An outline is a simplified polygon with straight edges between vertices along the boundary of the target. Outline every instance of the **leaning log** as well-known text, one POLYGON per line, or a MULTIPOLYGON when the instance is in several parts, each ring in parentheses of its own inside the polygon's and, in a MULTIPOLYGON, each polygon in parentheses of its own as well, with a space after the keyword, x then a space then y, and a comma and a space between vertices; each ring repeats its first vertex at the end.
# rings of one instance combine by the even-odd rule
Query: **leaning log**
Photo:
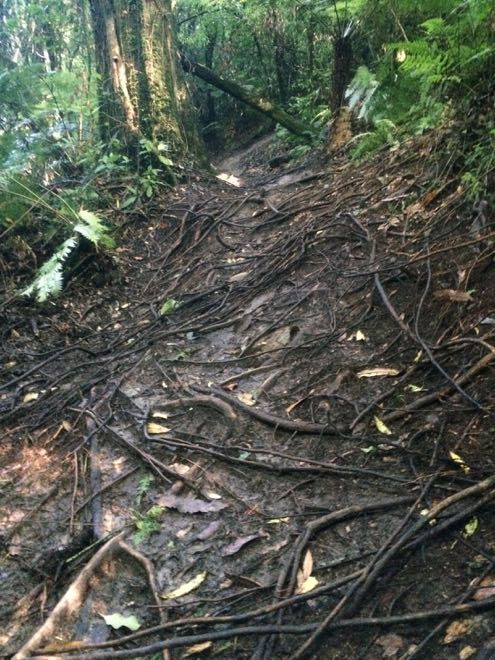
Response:
POLYGON ((311 132, 306 125, 294 117, 290 115, 278 107, 272 102, 255 96, 240 85, 233 81, 224 79, 219 76, 213 71, 207 67, 189 59, 185 55, 181 54, 181 64, 184 70, 221 90, 275 121, 296 135, 311 137, 311 132))

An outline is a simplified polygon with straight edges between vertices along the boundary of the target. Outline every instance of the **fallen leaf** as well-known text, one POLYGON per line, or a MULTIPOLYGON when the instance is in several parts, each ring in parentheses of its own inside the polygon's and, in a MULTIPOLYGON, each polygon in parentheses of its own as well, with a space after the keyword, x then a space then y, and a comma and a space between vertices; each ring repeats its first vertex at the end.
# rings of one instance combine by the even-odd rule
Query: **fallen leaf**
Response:
POLYGON ((380 433, 388 435, 392 435, 392 431, 388 428, 382 420, 376 416, 374 418, 374 422, 377 429, 380 433))
POLYGON ((160 434, 164 434, 170 432, 170 428, 154 422, 148 422, 147 427, 146 425, 147 433, 151 435, 160 434))
POLYGON ((419 392, 424 391, 424 389, 423 387, 412 384, 409 384, 406 388, 413 392, 419 392))
POLYGON ((460 455, 459 455, 452 451, 449 451, 449 455, 452 460, 458 465, 460 466, 464 473, 466 473, 466 474, 470 472, 470 468, 465 462, 460 455))
POLYGON ((460 621, 462 620, 453 621, 447 628, 445 636, 443 640, 443 644, 447 645, 455 641, 464 636, 470 632, 473 626, 474 622, 472 619, 467 619, 460 621))
POLYGON ((39 393, 35 392, 28 392, 23 398, 23 402, 26 403, 37 400, 39 397, 39 393))
POLYGON ((302 576, 304 580, 311 575, 313 568, 313 559, 310 550, 308 550, 305 556, 301 570, 302 574, 302 576))
POLYGON ((184 464, 178 463, 174 463, 169 466, 180 476, 185 476, 189 473, 191 472, 191 466, 184 464))
POLYGON ((172 591, 161 595, 161 598, 170 600, 173 599, 177 599, 191 592, 199 587, 203 583, 207 575, 206 571, 199 574, 191 580, 172 591))
POLYGON ((138 631, 141 625, 135 616, 125 616, 118 613, 107 615, 102 615, 103 619, 104 619, 106 624, 114 629, 118 629, 122 627, 125 627, 132 631, 138 631))
POLYGON ((416 215, 419 215, 425 217, 425 210, 421 202, 416 202, 411 204, 405 209, 404 208, 404 213, 407 218, 410 218, 416 215))
POLYGON ((203 491, 203 495, 209 499, 212 500, 218 500, 222 499, 222 496, 219 494, 212 491, 203 491))
POLYGON ((169 413, 164 411, 160 411, 158 410, 152 412, 151 417, 153 418, 168 419, 169 417, 169 413))
POLYGON ((238 383, 232 382, 234 383, 229 383, 221 387, 225 390, 228 391, 233 391, 237 389, 238 387, 238 383))
POLYGON ((222 173, 218 175, 217 174, 216 178, 229 184, 236 187, 241 187, 242 185, 242 181, 238 178, 235 176, 231 174, 222 173))
POLYGON ((462 660, 467 660, 477 653, 477 649, 474 648, 470 646, 467 646, 462 649, 461 650, 459 654, 459 659, 462 660))
POLYGON ((230 556, 238 552, 246 545, 260 538, 258 534, 254 534, 238 538, 238 539, 224 548, 221 553, 222 556, 230 556))
POLYGON ((465 291, 450 289, 442 289, 434 292, 433 296, 437 299, 442 300, 448 300, 454 302, 468 302, 473 300, 473 299, 470 293, 465 291))
POLYGON ((199 654, 208 649, 212 647, 213 643, 212 641, 204 641, 206 642, 199 643, 187 648, 184 653, 183 657, 188 657, 199 654))
POLYGON ((298 595, 310 592, 317 587, 319 583, 317 579, 313 576, 309 576, 303 583, 299 584, 294 594, 298 595))
POLYGON ((464 528, 464 532, 463 533, 464 537, 469 537, 473 535, 474 535, 478 528, 479 522, 477 517, 472 517, 465 526, 464 528))
POLYGON ((484 577, 480 582, 479 586, 472 598, 476 601, 481 601, 495 596, 495 575, 493 574, 484 577))
POLYGON ((197 534, 197 539, 204 541, 208 539, 214 535, 218 531, 222 524, 218 521, 213 521, 209 524, 197 534))
POLYGON ((355 337, 356 341, 364 341, 368 338, 366 336, 361 330, 357 330, 355 334, 355 337))
POLYGON ((250 274, 249 271, 242 271, 242 272, 232 275, 229 279, 230 282, 234 282, 241 281, 247 277, 250 274))
POLYGON ((405 644, 404 639, 398 635, 393 633, 389 633, 391 634, 386 634, 378 638, 375 642, 383 648, 383 658, 392 658, 396 657, 405 644))
POLYGON ((397 376, 400 372, 399 370, 392 368, 385 368, 377 367, 375 368, 365 369, 357 373, 357 378, 366 378, 386 376, 397 376))
POLYGON ((256 402, 256 401, 252 394, 250 393, 246 393, 242 392, 238 394, 238 399, 245 404, 249 406, 254 406, 256 402))
POLYGON ((313 565, 313 559, 310 550, 308 550, 304 558, 302 565, 297 574, 297 587, 295 593, 300 594, 307 593, 315 588, 318 584, 318 580, 312 575, 313 565))
POLYGON ((180 305, 180 303, 176 300, 172 298, 169 298, 164 302, 160 308, 160 314, 161 316, 169 314, 176 310, 180 305))
POLYGON ((163 507, 175 509, 181 513, 203 513, 216 512, 222 510, 228 506, 226 503, 218 501, 204 501, 189 495, 187 496, 180 496, 170 492, 168 492, 161 495, 157 498, 157 504, 163 507))

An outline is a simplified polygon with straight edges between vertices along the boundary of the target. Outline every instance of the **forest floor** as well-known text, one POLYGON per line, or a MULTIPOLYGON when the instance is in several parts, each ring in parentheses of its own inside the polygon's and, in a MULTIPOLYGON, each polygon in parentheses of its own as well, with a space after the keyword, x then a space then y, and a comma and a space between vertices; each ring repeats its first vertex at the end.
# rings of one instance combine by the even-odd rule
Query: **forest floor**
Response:
POLYGON ((6 658, 176 658, 197 655, 227 658, 491 658, 490 641, 495 635, 495 482, 493 365, 495 361, 495 235, 486 216, 472 214, 453 177, 442 177, 433 167, 434 139, 426 136, 360 164, 318 153, 301 164, 268 168, 274 145, 267 138, 219 165, 231 182, 196 176, 141 210, 108 212, 120 227, 119 247, 97 275, 90 269, 71 282, 60 300, 42 307, 23 299, 2 308, 1 473, 0 643, 6 658))

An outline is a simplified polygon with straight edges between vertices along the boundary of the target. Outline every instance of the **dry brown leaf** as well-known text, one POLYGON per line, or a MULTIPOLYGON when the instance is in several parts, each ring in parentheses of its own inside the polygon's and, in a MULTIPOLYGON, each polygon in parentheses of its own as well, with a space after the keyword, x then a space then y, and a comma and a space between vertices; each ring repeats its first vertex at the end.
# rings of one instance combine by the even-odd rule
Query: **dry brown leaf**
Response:
POLYGON ((191 592, 199 587, 203 583, 207 576, 207 572, 204 572, 197 575, 193 579, 174 590, 165 594, 161 594, 161 598, 166 599, 177 599, 191 592))
POLYGON ((477 601, 481 601, 495 596, 495 575, 491 574, 493 575, 488 575, 482 579, 477 590, 476 591, 473 596, 473 600, 477 601))
POLYGON ((425 194, 422 199, 421 201, 424 207, 428 206, 438 195, 440 191, 440 189, 436 189, 438 190, 432 190, 425 194))
POLYGON ((35 392, 28 392, 23 398, 23 402, 26 403, 37 400, 39 397, 39 393, 35 392))
POLYGON ((169 465, 177 474, 181 476, 185 476, 189 474, 191 471, 191 466, 185 464, 177 463, 173 463, 169 465))
POLYGON ((243 403, 249 406, 254 406, 256 402, 255 399, 251 393, 239 393, 238 395, 238 399, 243 403))
POLYGON ((305 581, 311 574, 313 569, 313 559, 310 550, 308 550, 303 561, 302 569, 302 575, 305 581))
POLYGON ((467 660, 477 653, 477 649, 474 648, 470 646, 466 646, 460 651, 459 655, 459 659, 462 660, 467 660))
POLYGON ((311 575, 313 568, 313 559, 310 550, 308 550, 304 558, 302 565, 297 574, 297 587, 295 593, 300 594, 307 593, 313 590, 318 585, 318 581, 315 577, 311 575))
POLYGON ((248 271, 245 271, 232 275, 229 279, 230 282, 234 282, 241 281, 246 278, 249 274, 249 272, 248 271))
POLYGON ((410 218, 416 215, 425 217, 425 208, 421 202, 415 202, 407 207, 404 211, 405 217, 410 218))
POLYGON ((437 299, 442 300, 448 300, 454 302, 468 302, 473 300, 471 294, 465 291, 450 289, 441 289, 434 292, 433 296, 437 299))
POLYGON ((464 636, 470 632, 472 628, 474 623, 473 619, 466 619, 464 620, 460 620, 454 621, 448 626, 443 642, 444 645, 450 644, 455 641, 464 636))
POLYGON ((200 643, 196 644, 186 649, 183 657, 190 657, 201 653, 206 650, 210 649, 213 644, 212 640, 200 643))
POLYGON ((161 411, 157 410, 152 412, 151 417, 153 418, 168 419, 169 417, 169 413, 165 411, 161 411))
POLYGON ((168 433, 171 429, 168 427, 153 422, 149 422, 147 425, 147 433, 151 435, 168 433))
POLYGON ((313 576, 310 576, 300 584, 298 586, 295 592, 296 595, 307 593, 311 591, 317 587, 319 583, 317 579, 313 576))
POLYGON ((394 368, 390 368, 374 367, 376 368, 365 369, 357 373, 357 378, 366 378, 386 376, 396 376, 401 372, 394 368))
POLYGON ((386 634, 378 638, 375 642, 383 648, 383 658, 393 658, 397 656, 405 644, 404 639, 398 635, 393 633, 389 633, 391 634, 386 634))
POLYGON ((258 534, 241 537, 237 539, 233 542, 224 548, 221 553, 222 556, 230 556, 238 552, 246 545, 260 538, 258 534))

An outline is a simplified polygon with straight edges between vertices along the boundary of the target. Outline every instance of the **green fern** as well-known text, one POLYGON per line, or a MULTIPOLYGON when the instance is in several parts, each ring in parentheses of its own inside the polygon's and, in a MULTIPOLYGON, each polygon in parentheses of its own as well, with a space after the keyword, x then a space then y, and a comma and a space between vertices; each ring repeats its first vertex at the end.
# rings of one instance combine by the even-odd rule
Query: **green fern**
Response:
POLYGON ((64 241, 51 258, 42 265, 31 285, 22 291, 22 295, 30 296, 34 296, 37 302, 45 302, 48 298, 56 296, 62 291, 63 283, 63 266, 65 261, 78 244, 77 238, 73 236, 64 241))
POLYGON ((115 247, 115 243, 108 233, 108 229, 102 222, 100 218, 91 212, 81 209, 78 214, 81 221, 74 226, 74 232, 81 234, 97 247, 101 246, 105 248, 111 249, 115 247))
POLYGON ((397 143, 397 128, 394 123, 386 119, 380 119, 375 122, 374 126, 374 130, 357 136, 354 139, 359 143, 352 153, 352 158, 356 160, 362 159, 372 154, 384 146, 390 146, 397 143))
POLYGON ((372 113, 374 96, 380 84, 375 75, 364 65, 359 67, 345 94, 349 107, 353 110, 359 106, 358 118, 368 119, 372 113))
POLYGON ((81 209, 78 214, 80 221, 72 227, 74 234, 63 242, 53 255, 42 265, 30 286, 22 291, 22 295, 34 296, 37 302, 44 302, 50 298, 55 297, 61 293, 63 286, 63 267, 68 257, 79 244, 79 236, 83 236, 97 247, 113 248, 115 244, 113 240, 108 234, 108 230, 99 217, 88 211, 81 209))

